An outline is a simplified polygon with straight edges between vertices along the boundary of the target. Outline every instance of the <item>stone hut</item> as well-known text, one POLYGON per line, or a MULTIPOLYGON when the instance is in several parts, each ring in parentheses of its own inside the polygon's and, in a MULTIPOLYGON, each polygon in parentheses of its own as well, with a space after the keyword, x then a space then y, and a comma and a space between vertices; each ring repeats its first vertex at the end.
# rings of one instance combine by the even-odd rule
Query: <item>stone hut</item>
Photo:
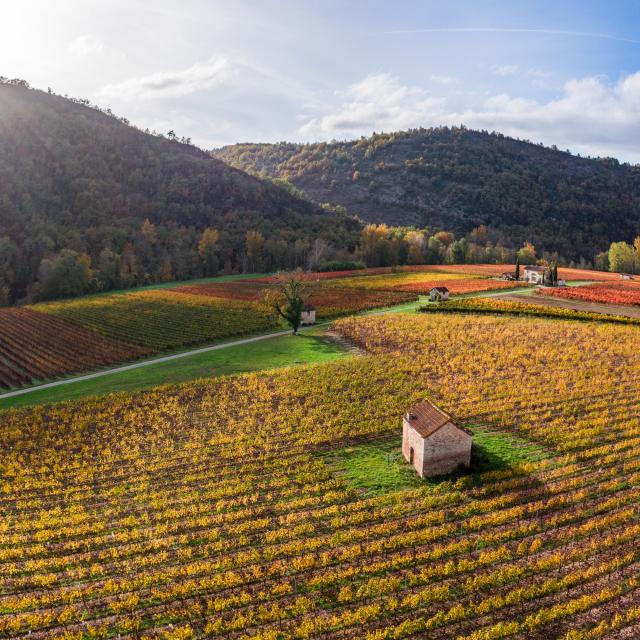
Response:
POLYGON ((447 287, 439 286, 440 287, 435 287, 431 289, 429 293, 429 297, 430 301, 435 301, 439 302, 448 300, 450 293, 447 287))
POLYGON ((316 320, 316 309, 312 305, 308 304, 303 307, 301 314, 301 323, 303 326, 307 325, 311 325, 315 324, 316 320))
POLYGON ((453 472, 460 468, 467 468, 470 464, 472 433, 468 430, 455 424, 449 415, 431 403, 425 400, 412 407, 403 417, 403 441, 402 448, 405 459, 414 466, 418 474, 422 477, 441 475, 453 472))

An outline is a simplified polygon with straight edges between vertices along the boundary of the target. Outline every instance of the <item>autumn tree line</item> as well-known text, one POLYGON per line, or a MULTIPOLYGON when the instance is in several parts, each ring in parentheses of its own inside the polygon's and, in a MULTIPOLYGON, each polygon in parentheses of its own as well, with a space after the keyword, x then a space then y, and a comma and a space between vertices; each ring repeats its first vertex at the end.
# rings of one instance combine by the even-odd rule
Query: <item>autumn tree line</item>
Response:
MULTIPOLYGON (((131 288, 148 284, 215 276, 222 274, 271 272, 281 270, 320 268, 327 257, 342 254, 333 249, 326 240, 319 238, 312 242, 304 238, 290 242, 277 235, 267 237, 255 229, 245 232, 243 246, 239 251, 223 232, 209 226, 199 233, 185 228, 169 230, 146 219, 140 228, 120 250, 110 247, 103 248, 93 258, 89 253, 68 248, 46 255, 37 267, 37 278, 23 301, 36 301, 79 296, 91 293, 131 288)), ((0 240, 0 302, 5 305, 12 302, 12 286, 19 275, 21 252, 8 236, 2 236, 0 240)))
MULTIPOLYGON (((246 230, 241 250, 230 244, 224 230, 208 227, 198 233, 191 229, 169 229, 145 219, 138 231, 120 249, 105 247, 93 254, 68 248, 44 256, 37 267, 37 277, 24 301, 32 301, 71 297, 104 291, 126 289, 147 284, 239 273, 268 273, 280 270, 328 270, 412 264, 475 263, 511 263, 518 254, 522 263, 532 262, 537 259, 535 248, 527 242, 519 252, 491 242, 491 234, 485 227, 479 227, 465 237, 457 238, 450 232, 399 228, 371 224, 363 227, 356 245, 350 248, 335 245, 320 236, 314 240, 300 239, 291 242, 276 234, 268 236, 258 230, 246 230)), ((18 275, 20 251, 8 236, 0 237, 0 296, 4 305, 11 303, 11 288, 18 275)))
MULTIPOLYGON (((241 250, 228 244, 224 231, 209 226, 198 233, 191 229, 169 230, 145 219, 138 232, 118 251, 105 246, 93 259, 88 253, 68 248, 46 255, 38 265, 36 282, 23 300, 32 301, 71 297, 104 291, 125 289, 148 284, 240 273, 265 273, 297 269, 322 271, 403 265, 485 263, 504 264, 517 262, 522 265, 539 262, 628 273, 640 273, 640 235, 633 243, 613 242, 608 251, 597 254, 594 265, 568 262, 555 253, 539 251, 528 240, 518 249, 506 247, 494 241, 491 230, 482 225, 461 238, 451 232, 371 224, 363 226, 356 245, 352 249, 334 245, 322 237, 289 241, 277 235, 269 236, 258 230, 246 230, 241 250)), ((6 235, 0 238, 0 301, 5 305, 11 303, 11 287, 17 276, 19 249, 6 235)))
POLYGON ((595 259, 595 268, 604 271, 610 271, 619 273, 634 274, 640 273, 640 236, 637 236, 631 245, 624 241, 612 242, 608 250, 597 255, 595 259))

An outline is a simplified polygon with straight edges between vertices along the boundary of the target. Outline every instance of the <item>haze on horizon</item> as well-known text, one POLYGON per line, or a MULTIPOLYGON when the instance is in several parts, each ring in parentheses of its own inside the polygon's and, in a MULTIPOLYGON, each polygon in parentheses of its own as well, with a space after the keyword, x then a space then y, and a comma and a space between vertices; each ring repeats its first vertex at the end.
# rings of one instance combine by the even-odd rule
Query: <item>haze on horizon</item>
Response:
POLYGON ((27 0, 2 6, 3 37, 0 41, 0 75, 24 78, 36 87, 90 100, 130 119, 134 124, 163 132, 173 129, 205 149, 238 142, 311 141, 352 138, 378 131, 457 124, 500 132, 584 154, 617 157, 625 161, 640 163, 640 6, 635 2, 470 2, 371 1, 249 0, 224 1, 72 0, 27 0))

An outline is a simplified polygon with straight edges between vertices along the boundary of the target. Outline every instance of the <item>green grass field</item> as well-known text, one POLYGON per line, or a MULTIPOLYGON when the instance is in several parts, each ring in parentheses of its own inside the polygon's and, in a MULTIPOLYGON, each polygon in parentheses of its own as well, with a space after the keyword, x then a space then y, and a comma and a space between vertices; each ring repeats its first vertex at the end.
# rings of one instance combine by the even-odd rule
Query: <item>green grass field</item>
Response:
MULTIPOLYGON (((330 466, 353 487, 368 495, 377 495, 400 490, 413 489, 423 486, 436 486, 456 478, 454 475, 433 478, 421 479, 403 457, 401 450, 401 429, 397 437, 348 447, 330 452, 324 456, 330 466)), ((472 452, 472 467, 470 473, 475 475, 485 471, 506 469, 548 457, 548 453, 537 445, 510 434, 485 431, 474 427, 474 438, 472 452)))
POLYGON ((325 336, 319 328, 296 336, 289 335, 203 353, 108 375, 93 379, 71 383, 1 400, 0 409, 45 404, 94 396, 106 395, 113 392, 126 391, 132 392, 164 384, 184 382, 201 378, 327 361, 347 355, 345 349, 339 344, 325 336))

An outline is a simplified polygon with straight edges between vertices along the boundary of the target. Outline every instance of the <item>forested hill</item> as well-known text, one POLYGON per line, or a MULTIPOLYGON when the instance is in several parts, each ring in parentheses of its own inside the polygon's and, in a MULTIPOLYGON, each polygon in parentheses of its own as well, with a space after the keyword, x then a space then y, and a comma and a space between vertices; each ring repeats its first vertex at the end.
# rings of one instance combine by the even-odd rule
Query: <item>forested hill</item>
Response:
POLYGON ((0 82, 0 289, 6 303, 33 292, 36 280, 55 279, 55 268, 64 276, 66 268, 76 269, 78 258, 65 251, 64 260, 56 262, 62 250, 73 250, 85 267, 90 258, 91 288, 106 289, 165 279, 179 279, 203 275, 206 265, 197 247, 203 230, 210 226, 219 232, 215 258, 221 267, 239 268, 245 259, 245 232, 256 231, 262 233, 264 267, 286 267, 298 260, 316 238, 321 237, 341 247, 355 242, 360 227, 356 221, 327 211, 275 185, 228 166, 196 147, 145 133, 108 114, 63 97, 0 82))
POLYGON ((439 128, 377 135, 355 141, 302 145, 285 143, 275 144, 239 144, 213 151, 214 155, 232 165, 256 174, 288 180, 315 201, 340 205, 367 221, 403 225, 415 225, 464 233, 481 224, 488 226, 505 245, 517 246, 524 240, 530 240, 538 247, 551 251, 556 250, 567 259, 592 258, 596 252, 606 249, 611 240, 631 240, 640 230, 640 168, 623 165, 612 159, 600 160, 581 158, 568 153, 499 135, 458 128, 439 128))

